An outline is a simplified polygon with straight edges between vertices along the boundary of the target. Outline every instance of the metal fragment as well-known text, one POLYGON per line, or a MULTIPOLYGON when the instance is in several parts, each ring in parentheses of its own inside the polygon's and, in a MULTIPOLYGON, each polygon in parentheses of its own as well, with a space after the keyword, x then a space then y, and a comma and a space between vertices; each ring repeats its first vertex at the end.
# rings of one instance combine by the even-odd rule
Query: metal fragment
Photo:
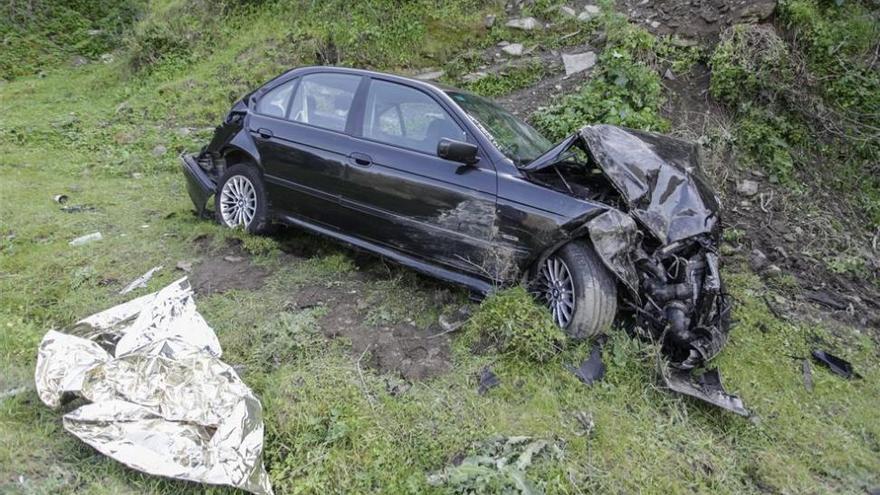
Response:
POLYGON ((136 289, 146 287, 147 282, 152 278, 155 273, 163 268, 163 266, 157 266, 152 268, 145 273, 141 276, 135 279, 119 292, 120 296, 126 294, 136 289))
POLYGON ((822 350, 812 350, 812 357, 816 362, 825 366, 831 370, 834 373, 846 379, 861 378, 859 374, 854 372, 852 364, 845 360, 822 350))
POLYGON ((103 237, 100 232, 96 232, 72 239, 68 244, 72 246, 77 246, 86 244, 94 241, 101 240, 103 237))
POLYGON ((219 360, 222 351, 215 334, 196 309, 188 281, 184 277, 163 289, 85 318, 63 332, 49 330, 40 345, 35 377, 38 395, 49 407, 58 408, 66 395, 79 396, 91 402, 63 415, 64 428, 102 453, 133 468, 152 474, 205 483, 232 486, 260 495, 272 493, 271 484, 262 464, 263 428, 261 404, 233 368, 219 360))
POLYGON ((580 381, 589 386, 594 382, 602 380, 605 374, 605 366, 602 360, 601 353, 601 349, 599 345, 594 345, 588 358, 577 368, 570 366, 567 367, 580 381))
POLYGON ((727 393, 722 384, 720 375, 717 368, 705 371, 702 375, 696 375, 691 371, 676 369, 661 363, 659 367, 661 377, 665 386, 673 391, 699 399, 713 405, 748 418, 751 414, 739 397, 727 393))

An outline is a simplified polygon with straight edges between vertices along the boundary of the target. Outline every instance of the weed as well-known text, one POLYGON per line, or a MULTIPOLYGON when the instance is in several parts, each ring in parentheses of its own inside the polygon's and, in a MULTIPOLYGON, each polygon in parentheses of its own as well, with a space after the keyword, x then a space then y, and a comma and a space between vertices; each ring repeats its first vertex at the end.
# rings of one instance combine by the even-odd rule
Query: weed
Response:
POLYGON ((471 341, 476 342, 487 342, 503 353, 508 353, 527 360, 541 362, 549 360, 559 352, 565 337, 560 328, 554 324, 548 310, 537 303, 524 287, 518 286, 495 293, 484 300, 467 325, 471 341))
POLYGON ((475 93, 490 97, 505 95, 512 92, 532 85, 541 79, 544 75, 544 68, 543 64, 538 62, 526 64, 527 65, 514 66, 496 73, 490 74, 472 83, 465 85, 466 88, 475 93))
POLYGON ((784 42, 776 33, 772 26, 744 24, 735 26, 722 34, 721 40, 710 58, 709 65, 711 69, 710 93, 716 98, 735 107, 743 103, 753 101, 775 101, 777 93, 788 91, 793 79, 793 72, 791 56, 784 42))

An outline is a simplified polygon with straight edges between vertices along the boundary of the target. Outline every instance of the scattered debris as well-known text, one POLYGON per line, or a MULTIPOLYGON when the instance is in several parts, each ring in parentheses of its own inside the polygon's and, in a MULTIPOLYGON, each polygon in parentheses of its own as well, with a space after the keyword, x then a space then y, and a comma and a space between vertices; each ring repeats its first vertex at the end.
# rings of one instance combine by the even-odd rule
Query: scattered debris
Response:
POLYGON ((15 388, 0 392, 0 400, 4 400, 8 398, 16 396, 29 390, 29 387, 19 387, 15 388))
POLYGON ((511 19, 505 24, 507 27, 529 31, 542 27, 541 23, 533 17, 526 17, 528 18, 511 19))
POLYGON ((488 29, 492 28, 494 25, 496 21, 496 16, 494 15, 487 15, 484 19, 484 26, 488 29))
POLYGON ((454 332, 460 329, 467 322, 471 315, 471 311, 470 306, 465 305, 460 307, 450 315, 441 314, 438 319, 440 327, 443 329, 445 335, 446 334, 454 332))
POLYGON ((673 81, 677 79, 675 75, 670 68, 667 68, 664 74, 664 78, 668 80, 672 80, 673 81))
POLYGON ((803 376, 804 386, 807 391, 812 391, 813 385, 811 366, 809 360, 803 358, 802 363, 802 370, 803 376))
POLYGON ((488 365, 481 370, 478 379, 478 395, 484 395, 491 389, 500 385, 500 380, 488 365))
POLYGON ((758 192, 758 182, 751 180, 745 179, 737 183, 736 192, 744 196, 749 197, 756 195, 758 192))
POLYGON ((562 54, 562 60, 565 70, 567 76, 588 70, 595 66, 597 59, 596 53, 592 51, 573 54, 562 54))
POLYGON ((473 83, 482 79, 489 75, 485 72, 479 71, 477 72, 469 73, 462 77, 462 81, 466 83, 473 83))
POLYGON ((238 263, 244 261, 245 258, 241 256, 234 256, 230 255, 228 256, 224 256, 224 260, 231 263, 238 263))
POLYGON ((66 213, 76 213, 88 211, 93 211, 97 210, 97 207, 90 205, 66 205, 62 207, 61 206, 60 210, 66 213))
POLYGON ((834 373, 846 379, 861 378, 861 376, 853 370, 852 364, 845 360, 822 350, 812 350, 812 357, 816 362, 825 366, 831 370, 834 373))
POLYGON ((480 493, 488 486, 492 486, 502 493, 518 492, 522 494, 542 493, 537 486, 526 477, 526 470, 538 457, 547 456, 553 459, 561 459, 563 455, 562 448, 554 442, 525 436, 493 439, 473 446, 469 449, 472 453, 437 472, 428 475, 427 480, 428 484, 435 487, 444 486, 456 493, 480 493))
POLYGON ((748 418, 751 414, 745 407, 742 401, 739 397, 729 394, 725 390, 722 383, 720 374, 716 368, 706 371, 699 376, 685 370, 675 369, 661 362, 658 367, 662 379, 665 386, 673 391, 699 399, 716 406, 748 418))
POLYGON ((95 241, 101 240, 103 237, 100 232, 96 232, 73 239, 69 243, 69 245, 74 246, 78 246, 86 244, 95 241))
POLYGON ((68 197, 68 196, 63 194, 59 194, 54 196, 53 199, 56 203, 63 204, 67 202, 69 198, 68 197))
POLYGON ((263 428, 261 404, 232 367, 219 360, 222 350, 214 332, 198 312, 187 279, 183 278, 157 292, 143 296, 93 315, 78 322, 64 333, 53 330, 48 331, 39 346, 35 377, 38 395, 48 407, 57 408, 70 396, 80 396, 90 402, 62 416, 64 428, 100 452, 134 469, 151 474, 204 483, 233 486, 260 495, 272 495, 269 478, 262 464, 263 428))
POLYGON ((122 295, 126 294, 136 289, 146 287, 148 281, 153 277, 154 273, 164 268, 160 265, 152 268, 145 273, 141 276, 134 280, 120 291, 119 294, 122 295))
POLYGON ((511 43, 501 48, 500 50, 509 55, 514 56, 521 56, 523 52, 523 45, 520 43, 511 43))
POLYGON ((585 411, 579 411, 575 413, 575 418, 578 422, 581 428, 581 433, 580 431, 579 436, 585 436, 589 437, 593 432, 595 428, 595 424, 593 414, 589 412, 585 411))
POLYGON ((595 382, 600 380, 604 377, 606 368, 602 361, 601 350, 598 344, 593 346, 589 357, 577 368, 567 365, 567 369, 573 373, 576 377, 586 385, 590 385, 595 382))

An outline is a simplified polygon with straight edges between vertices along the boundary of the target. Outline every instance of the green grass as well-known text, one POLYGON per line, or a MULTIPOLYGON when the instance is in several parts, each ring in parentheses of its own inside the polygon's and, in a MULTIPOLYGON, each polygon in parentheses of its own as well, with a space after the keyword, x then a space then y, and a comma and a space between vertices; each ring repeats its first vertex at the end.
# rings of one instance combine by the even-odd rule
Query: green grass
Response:
MULTIPOLYGON (((393 396, 387 389, 400 378, 364 368, 363 383, 348 341, 324 339, 317 321, 333 307, 293 309, 286 305, 294 291, 315 285, 344 287, 356 277, 363 285, 364 320, 370 327, 410 320, 422 327, 461 305, 467 294, 373 260, 364 268, 352 253, 310 235, 286 232, 269 238, 251 238, 194 217, 177 166, 176 152, 200 147, 232 100, 287 65, 314 61, 316 44, 331 37, 344 63, 390 69, 446 66, 473 44, 489 46, 507 33, 484 32, 479 22, 485 12, 500 12, 500 5, 463 1, 432 8, 422 1, 388 12, 389 2, 363 2, 334 18, 335 4, 310 3, 312 23, 280 3, 214 6, 233 12, 192 43, 184 58, 165 52, 147 68, 132 66, 127 47, 112 63, 48 70, 45 78, 22 76, 0 88, 0 289, 0 391, 31 383, 37 343, 45 332, 126 300, 117 290, 155 265, 165 266, 148 285, 151 291, 183 275, 172 270, 176 262, 205 256, 192 241, 210 235, 213 248, 239 238, 252 259, 270 273, 263 289, 234 291, 197 298, 200 310, 219 335, 228 363, 243 366, 242 377, 263 400, 266 425, 266 463, 277 493, 442 493, 451 487, 428 487, 426 477, 448 465, 460 453, 475 454, 492 437, 524 435, 547 439, 562 448, 561 458, 539 457, 525 472, 529 480, 549 493, 620 492, 678 493, 709 492, 859 493, 880 483, 880 409, 880 367, 872 334, 844 327, 797 324, 775 320, 760 297, 773 292, 738 266, 726 266, 725 275, 735 299, 736 330, 718 362, 730 390, 740 394, 759 419, 751 422, 658 389, 654 374, 654 349, 615 331, 604 350, 607 378, 587 388, 563 368, 586 357, 588 345, 568 347, 539 364, 510 353, 473 355, 467 338, 453 337, 451 371, 393 396), (814 367, 814 391, 803 388, 799 362, 786 356, 805 356, 812 346, 822 346, 852 361, 864 379, 848 382, 814 367), (490 365, 502 384, 481 397, 477 392, 477 373, 490 365), (71 214, 60 211, 52 196, 64 193, 72 204, 94 204, 96 211, 71 214), (105 239, 82 246, 68 246, 70 238, 100 230, 105 239), (596 427, 586 435, 579 417, 592 416, 596 427), (294 243, 306 257, 290 257, 281 250, 294 243), (157 143, 169 148, 162 157, 151 154, 157 143), (258 21, 264 30, 239 29, 258 21), (410 49, 424 35, 429 42, 410 49)), ((0 401, 0 493, 231 493, 226 490, 142 475, 102 456, 63 431, 59 412, 50 411, 31 390, 0 401)), ((156 2, 127 43, 138 43, 150 23, 181 14, 181 1, 156 2)), ((503 306, 496 300, 482 308, 487 327, 503 306)), ((190 30, 204 11, 194 10, 179 22, 190 30)), ((486 480, 465 479, 460 487, 473 487, 486 480)))

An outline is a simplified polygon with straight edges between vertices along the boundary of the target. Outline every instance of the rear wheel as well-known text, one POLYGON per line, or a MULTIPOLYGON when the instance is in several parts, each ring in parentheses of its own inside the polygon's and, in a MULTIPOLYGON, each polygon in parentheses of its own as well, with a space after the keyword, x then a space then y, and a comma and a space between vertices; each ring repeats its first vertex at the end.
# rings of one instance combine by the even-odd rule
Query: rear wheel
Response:
POLYGON ((535 297, 549 308, 556 323, 571 337, 577 339, 586 339, 602 333, 611 325, 617 310, 616 282, 591 247, 584 242, 575 241, 567 244, 550 256, 534 269, 531 285, 531 291, 535 297))
POLYGON ((215 195, 215 212, 217 220, 220 224, 230 228, 243 228, 250 233, 259 234, 267 232, 269 226, 267 202, 265 188, 261 175, 254 167, 240 164, 229 168, 219 182, 217 191, 215 195))

